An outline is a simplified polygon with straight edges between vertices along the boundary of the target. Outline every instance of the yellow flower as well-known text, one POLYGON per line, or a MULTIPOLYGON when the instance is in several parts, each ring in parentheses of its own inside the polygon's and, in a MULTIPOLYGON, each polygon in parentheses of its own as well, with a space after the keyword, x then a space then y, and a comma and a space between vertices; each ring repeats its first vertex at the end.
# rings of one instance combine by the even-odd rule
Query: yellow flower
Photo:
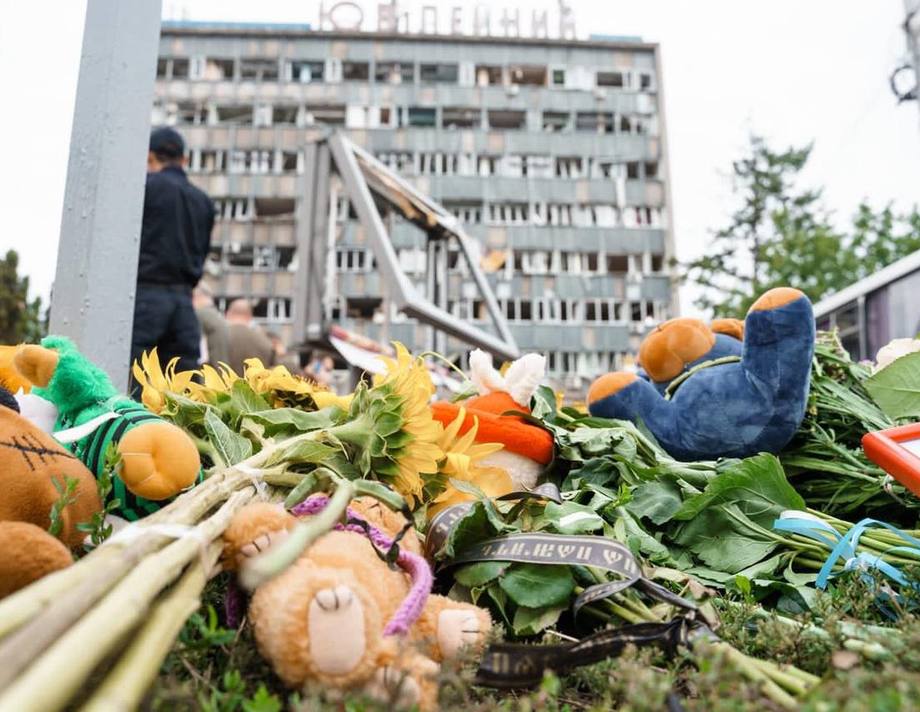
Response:
POLYGON ((467 414, 462 407, 457 416, 444 431, 438 443, 445 453, 440 470, 441 474, 448 478, 447 487, 428 508, 427 513, 429 519, 446 507, 466 501, 474 500, 474 496, 456 488, 449 480, 456 480, 468 482, 476 486, 488 497, 498 497, 513 491, 513 484, 507 472, 501 468, 483 466, 478 464, 480 460, 502 449, 502 443, 476 443, 475 439, 478 431, 478 419, 474 419, 474 425, 463 435, 458 435, 467 414))
POLYGON ((268 368, 257 357, 245 360, 244 378, 252 389, 259 394, 272 396, 275 407, 302 403, 307 400, 312 400, 318 410, 333 405, 347 411, 352 396, 339 396, 299 376, 291 374, 283 364, 268 368))
POLYGON ((195 372, 191 371, 176 372, 175 368, 180 359, 174 358, 169 361, 165 370, 161 368, 156 347, 148 353, 143 351, 139 364, 136 360, 132 367, 132 372, 136 380, 142 387, 142 401, 146 407, 155 413, 159 413, 165 405, 165 392, 184 394, 189 390, 195 372))
POLYGON ((389 477, 395 489, 409 500, 410 505, 423 499, 426 479, 437 475, 444 454, 438 443, 443 431, 441 424, 434 419, 429 405, 435 389, 422 358, 413 357, 403 345, 396 343, 396 359, 384 358, 387 370, 385 374, 375 376, 373 389, 361 389, 351 408, 352 430, 358 431, 350 435, 353 443, 361 443, 361 434, 376 433, 386 442, 385 455, 375 454, 371 459, 375 475, 389 477))

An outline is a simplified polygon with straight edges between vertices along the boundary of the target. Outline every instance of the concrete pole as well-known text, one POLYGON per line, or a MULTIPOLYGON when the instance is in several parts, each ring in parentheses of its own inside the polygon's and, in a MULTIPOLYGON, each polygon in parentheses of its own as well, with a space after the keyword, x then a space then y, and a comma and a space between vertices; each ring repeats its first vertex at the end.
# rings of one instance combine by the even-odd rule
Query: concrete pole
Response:
POLYGON ((77 88, 56 273, 50 310, 50 332, 71 337, 83 353, 106 371, 119 389, 127 386, 147 154, 160 27, 161 0, 88 0, 79 76, 77 88))

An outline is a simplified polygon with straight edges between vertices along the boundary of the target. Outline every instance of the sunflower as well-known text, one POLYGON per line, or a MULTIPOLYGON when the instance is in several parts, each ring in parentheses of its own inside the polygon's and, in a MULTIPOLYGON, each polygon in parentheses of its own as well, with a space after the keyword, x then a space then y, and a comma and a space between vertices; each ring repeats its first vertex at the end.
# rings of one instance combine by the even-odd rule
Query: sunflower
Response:
POLYGON ((165 396, 166 392, 186 395, 193 384, 194 371, 175 372, 179 358, 174 358, 169 361, 164 370, 160 365, 156 346, 149 352, 142 352, 140 362, 135 361, 132 367, 132 372, 136 381, 142 386, 142 403, 154 413, 159 413, 166 404, 165 396))
POLYGON ((396 344, 396 359, 385 358, 386 373, 375 377, 373 388, 361 384, 356 391, 349 410, 348 422, 330 429, 329 433, 350 447, 352 460, 364 475, 386 480, 412 504, 426 499, 426 487, 435 486, 439 470, 439 462, 444 459, 444 452, 438 444, 443 432, 441 424, 433 418, 429 405, 435 389, 422 358, 413 357, 402 344, 396 344))
POLYGON ((501 468, 483 466, 477 463, 482 459, 502 449, 503 445, 499 443, 475 443, 478 430, 478 419, 474 419, 472 427, 463 435, 458 435, 466 416, 465 410, 461 408, 457 416, 444 430, 438 443, 445 453, 445 457, 441 464, 440 472, 447 480, 447 485, 444 491, 435 498, 428 508, 427 513, 429 519, 448 506, 475 499, 474 495, 460 490, 450 481, 455 480, 468 482, 474 485, 488 497, 498 497, 513 491, 514 486, 507 472, 501 468))
POLYGON ((228 394, 236 381, 244 380, 255 392, 267 397, 274 407, 292 406, 312 410, 334 405, 344 410, 348 410, 351 396, 339 396, 289 372, 283 365, 267 369, 257 357, 246 361, 243 377, 223 362, 217 367, 205 364, 199 370, 176 372, 175 366, 178 359, 171 359, 165 370, 161 368, 155 347, 149 354, 144 353, 139 363, 135 362, 132 370, 137 381, 143 386, 142 397, 144 404, 154 412, 159 413, 166 403, 166 393, 187 397, 197 402, 214 403, 220 394, 228 394))
POLYGON ((282 364, 267 369, 259 358, 252 358, 245 361, 244 378, 251 388, 258 394, 271 396, 274 407, 295 406, 305 406, 320 409, 330 406, 336 406, 345 410, 349 408, 351 396, 339 396, 299 376, 294 375, 282 364))

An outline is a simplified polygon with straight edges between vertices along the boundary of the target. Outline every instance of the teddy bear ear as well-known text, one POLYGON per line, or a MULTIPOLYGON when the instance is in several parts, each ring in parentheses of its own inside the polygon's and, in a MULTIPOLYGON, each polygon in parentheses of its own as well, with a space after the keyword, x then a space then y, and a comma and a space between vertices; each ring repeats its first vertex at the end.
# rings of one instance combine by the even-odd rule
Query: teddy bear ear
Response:
POLYGON ((528 407, 531 399, 544 378, 546 361, 542 354, 530 353, 523 356, 511 364, 505 375, 505 381, 507 385, 507 390, 514 401, 523 406, 528 407))
POLYGON ((506 379, 493 367, 491 355, 480 349, 475 349, 469 354, 470 379, 482 396, 494 392, 507 390, 506 379))

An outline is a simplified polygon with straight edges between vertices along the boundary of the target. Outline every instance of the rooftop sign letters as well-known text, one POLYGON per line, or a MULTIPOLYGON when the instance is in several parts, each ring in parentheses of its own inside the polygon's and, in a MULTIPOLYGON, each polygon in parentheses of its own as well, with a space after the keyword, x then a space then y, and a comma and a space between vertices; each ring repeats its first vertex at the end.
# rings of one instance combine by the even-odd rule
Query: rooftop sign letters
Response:
POLYGON ((414 14, 397 2, 377 3, 376 24, 366 14, 362 5, 352 0, 341 0, 333 3, 323 0, 319 6, 319 30, 348 32, 375 31, 383 33, 406 33, 430 35, 485 36, 575 39, 574 13, 567 0, 558 0, 558 11, 551 13, 546 9, 496 8, 490 5, 478 4, 474 7, 450 6, 444 3, 422 5, 414 14))

